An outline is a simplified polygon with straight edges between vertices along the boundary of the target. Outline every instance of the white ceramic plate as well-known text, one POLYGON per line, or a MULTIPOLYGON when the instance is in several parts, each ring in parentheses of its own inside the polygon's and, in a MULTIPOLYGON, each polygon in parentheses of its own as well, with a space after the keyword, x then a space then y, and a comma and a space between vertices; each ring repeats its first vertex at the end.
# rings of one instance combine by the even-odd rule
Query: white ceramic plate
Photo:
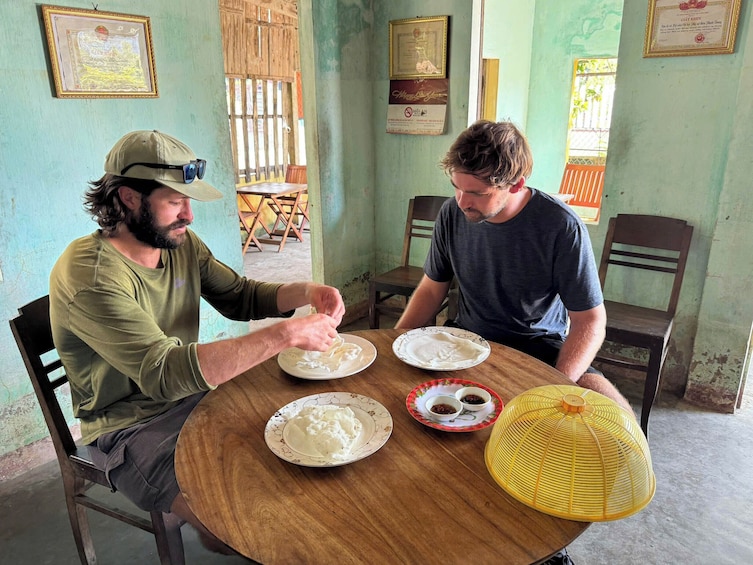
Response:
POLYGON ((298 348, 288 348, 279 353, 277 358, 279 366, 287 373, 296 377, 308 380, 326 380, 342 378, 358 373, 372 364, 376 358, 377 354, 375 346, 367 340, 361 337, 344 333, 340 335, 346 343, 354 344, 360 346, 362 350, 356 358, 344 361, 336 370, 329 371, 324 368, 309 369, 298 364, 303 358, 305 351, 298 348))
POLYGON ((472 332, 458 328, 433 326, 413 329, 397 337, 393 343, 393 351, 398 358, 409 365, 424 369, 444 371, 465 369, 479 364, 489 357, 491 348, 488 342, 482 337, 472 332), (458 338, 469 341, 462 348, 458 346, 458 338), (453 341, 447 341, 448 334, 453 341), (444 355, 445 359, 440 358, 444 355))
POLYGON ((353 393, 341 392, 329 392, 304 397, 296 400, 279 409, 270 419, 266 425, 264 434, 266 443, 272 452, 283 460, 302 466, 315 467, 331 467, 345 465, 362 459, 374 453, 383 446, 390 437, 393 427, 392 417, 384 406, 371 398, 353 393), (304 406, 332 405, 349 406, 363 426, 361 433, 347 459, 334 461, 297 450, 286 441, 285 426, 304 406))

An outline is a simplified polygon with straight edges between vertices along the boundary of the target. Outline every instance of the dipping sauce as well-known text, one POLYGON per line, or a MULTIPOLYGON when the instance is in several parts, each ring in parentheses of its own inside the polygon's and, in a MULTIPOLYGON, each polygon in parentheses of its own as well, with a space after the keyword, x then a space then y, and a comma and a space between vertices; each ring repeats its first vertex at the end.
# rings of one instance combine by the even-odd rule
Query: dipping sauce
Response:
POLYGON ((479 404, 483 404, 487 401, 480 396, 475 394, 468 394, 461 399, 462 402, 469 404, 475 405, 479 404))
POLYGON ((454 407, 448 404, 440 403, 432 406, 430 410, 435 413, 440 414, 452 414, 456 411, 454 407))

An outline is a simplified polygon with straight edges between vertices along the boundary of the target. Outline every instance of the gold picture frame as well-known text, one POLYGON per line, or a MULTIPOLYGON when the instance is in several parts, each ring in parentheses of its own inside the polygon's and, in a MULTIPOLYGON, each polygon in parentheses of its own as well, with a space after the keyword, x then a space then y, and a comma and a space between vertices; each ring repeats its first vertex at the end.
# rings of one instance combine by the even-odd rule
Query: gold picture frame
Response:
POLYGON ((736 34, 742 0, 649 0, 643 57, 655 57, 730 54, 734 52, 736 34))
POLYGON ((407 19, 389 21, 389 79, 396 79, 447 78, 447 36, 449 16, 436 16, 407 19))
POLYGON ((56 95, 60 98, 157 98, 158 94, 153 52, 150 22, 149 17, 92 10, 43 5, 42 11, 56 95))

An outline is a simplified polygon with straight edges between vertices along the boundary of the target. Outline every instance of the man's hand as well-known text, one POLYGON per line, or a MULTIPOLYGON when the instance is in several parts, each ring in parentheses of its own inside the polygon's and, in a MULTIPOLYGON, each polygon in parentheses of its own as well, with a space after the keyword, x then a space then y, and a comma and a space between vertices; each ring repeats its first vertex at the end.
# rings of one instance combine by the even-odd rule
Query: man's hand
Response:
POLYGON ((295 317, 280 323, 287 325, 290 332, 292 346, 309 351, 325 351, 332 345, 338 334, 337 327, 339 320, 326 314, 315 313, 301 317, 295 317))
POLYGON ((310 283, 307 290, 307 295, 309 302, 316 310, 319 314, 323 314, 333 318, 336 322, 336 326, 340 324, 345 312, 345 307, 342 298, 338 289, 330 286, 310 283))

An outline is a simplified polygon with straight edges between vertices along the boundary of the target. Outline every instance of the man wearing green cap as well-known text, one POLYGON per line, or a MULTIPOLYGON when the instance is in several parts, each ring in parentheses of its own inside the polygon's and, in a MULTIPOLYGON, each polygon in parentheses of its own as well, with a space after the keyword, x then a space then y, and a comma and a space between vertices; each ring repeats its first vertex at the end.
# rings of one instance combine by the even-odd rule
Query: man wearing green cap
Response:
POLYGON ((346 307, 336 288, 309 282, 278 284, 248 280, 214 258, 204 243, 188 227, 193 219, 190 200, 209 201, 221 198, 221 192, 202 180, 208 164, 178 139, 157 131, 133 131, 119 140, 106 157, 104 177, 90 183, 84 205, 98 223, 100 229, 71 243, 54 266, 50 280, 50 314, 54 341, 69 378, 74 415, 81 420, 82 442, 89 445, 94 463, 106 470, 111 484, 144 510, 172 512, 194 524, 208 549, 227 551, 192 514, 179 491, 174 470, 174 446, 184 421, 203 394, 289 347, 324 351, 332 345, 346 307), (244 321, 274 316, 288 318, 266 328, 241 337, 198 344, 201 297, 227 318, 244 321), (290 317, 296 308, 310 304, 318 313, 303 317, 290 317))

